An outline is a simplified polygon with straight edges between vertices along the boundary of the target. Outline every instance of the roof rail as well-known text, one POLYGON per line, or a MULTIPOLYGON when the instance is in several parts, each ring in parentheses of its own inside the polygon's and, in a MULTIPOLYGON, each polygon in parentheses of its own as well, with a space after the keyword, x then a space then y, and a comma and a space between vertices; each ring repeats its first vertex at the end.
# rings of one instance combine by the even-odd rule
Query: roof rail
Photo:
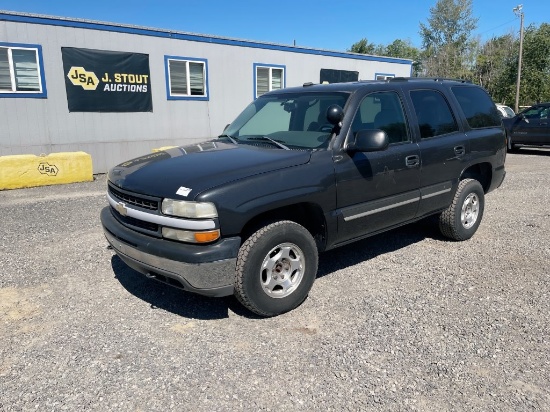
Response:
POLYGON ((451 81, 463 83, 471 83, 471 81, 467 80, 454 78, 434 77, 393 77, 395 78, 391 78, 387 79, 388 82, 407 81, 421 81, 432 80, 437 82, 446 81, 451 81))

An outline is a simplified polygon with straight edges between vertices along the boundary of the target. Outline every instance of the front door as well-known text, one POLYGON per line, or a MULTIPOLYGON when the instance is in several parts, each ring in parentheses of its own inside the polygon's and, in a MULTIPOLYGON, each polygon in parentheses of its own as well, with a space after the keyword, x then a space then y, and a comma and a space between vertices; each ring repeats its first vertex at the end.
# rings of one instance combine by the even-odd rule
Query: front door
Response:
POLYGON ((523 117, 517 121, 512 130, 512 140, 514 143, 537 144, 550 144, 550 138, 548 120, 550 110, 550 106, 536 106, 523 113, 523 117))
POLYGON ((336 183, 337 187, 338 242, 343 242, 388 228, 414 218, 420 197, 419 189, 420 175, 420 152, 417 144, 412 141, 401 98, 396 91, 370 93, 362 101, 353 121, 348 139, 353 137, 357 131, 367 129, 383 129, 388 135, 391 144, 386 150, 366 153, 360 152, 350 155, 345 152, 335 158, 336 183))

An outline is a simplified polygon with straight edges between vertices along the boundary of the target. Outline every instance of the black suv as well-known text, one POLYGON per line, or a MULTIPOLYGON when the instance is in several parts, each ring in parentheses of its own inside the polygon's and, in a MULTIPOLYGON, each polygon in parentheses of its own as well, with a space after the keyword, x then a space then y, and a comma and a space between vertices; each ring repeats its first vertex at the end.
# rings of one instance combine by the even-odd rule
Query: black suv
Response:
POLYGON ((483 216, 485 194, 499 187, 505 176, 506 142, 501 120, 491 99, 482 88, 462 81, 412 78, 397 78, 392 80, 304 86, 267 93, 251 103, 217 139, 151 154, 123 163, 110 170, 108 177, 108 206, 100 213, 105 235, 116 252, 129 266, 150 277, 192 292, 213 296, 235 295, 250 310, 264 316, 273 316, 293 309, 305 299, 316 277, 319 252, 335 248, 431 215, 438 215, 441 232, 453 240, 466 240, 476 232, 483 216))
POLYGON ((519 145, 550 146, 550 125, 549 121, 550 115, 550 102, 546 103, 542 103, 529 107, 511 118, 503 118, 503 123, 506 129, 509 151, 515 151, 519 145))

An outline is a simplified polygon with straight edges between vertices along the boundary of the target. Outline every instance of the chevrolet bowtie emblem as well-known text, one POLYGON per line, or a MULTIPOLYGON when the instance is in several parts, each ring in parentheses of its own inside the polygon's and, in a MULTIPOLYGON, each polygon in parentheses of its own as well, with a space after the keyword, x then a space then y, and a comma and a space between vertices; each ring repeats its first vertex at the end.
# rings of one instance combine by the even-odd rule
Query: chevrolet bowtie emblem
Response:
POLYGON ((115 207, 116 210, 123 216, 127 216, 128 209, 127 209, 126 205, 122 202, 118 202, 115 207))

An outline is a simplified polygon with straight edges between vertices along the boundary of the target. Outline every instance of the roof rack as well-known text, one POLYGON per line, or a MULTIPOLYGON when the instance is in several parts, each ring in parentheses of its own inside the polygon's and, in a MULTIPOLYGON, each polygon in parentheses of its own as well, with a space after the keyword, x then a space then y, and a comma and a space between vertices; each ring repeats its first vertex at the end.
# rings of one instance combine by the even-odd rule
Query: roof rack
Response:
POLYGON ((472 82, 467 80, 454 78, 434 77, 393 77, 395 78, 390 78, 385 80, 389 82, 404 81, 421 81, 432 80, 436 82, 447 81, 451 81, 463 83, 470 83, 472 82))

